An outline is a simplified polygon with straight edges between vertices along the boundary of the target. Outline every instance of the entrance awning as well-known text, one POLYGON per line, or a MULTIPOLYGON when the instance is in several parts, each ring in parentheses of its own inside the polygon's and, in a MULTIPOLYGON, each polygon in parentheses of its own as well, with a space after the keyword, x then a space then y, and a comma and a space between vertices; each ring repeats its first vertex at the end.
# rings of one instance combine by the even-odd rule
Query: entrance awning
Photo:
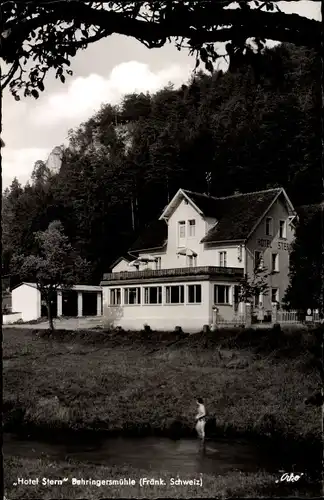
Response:
POLYGON ((137 258, 136 260, 134 260, 128 263, 128 266, 131 267, 139 267, 140 262, 139 261, 137 258))
POLYGON ((197 253, 192 250, 188 248, 183 248, 178 251, 177 250, 177 255, 182 255, 186 256, 193 257, 197 256, 197 253))

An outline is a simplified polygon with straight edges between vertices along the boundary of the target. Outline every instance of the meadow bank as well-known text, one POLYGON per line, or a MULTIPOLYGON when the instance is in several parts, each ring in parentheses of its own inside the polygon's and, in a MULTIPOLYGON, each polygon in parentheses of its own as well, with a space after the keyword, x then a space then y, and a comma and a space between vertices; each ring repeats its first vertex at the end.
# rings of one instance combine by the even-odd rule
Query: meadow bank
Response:
POLYGON ((304 400, 320 386, 319 362, 321 357, 320 344, 323 327, 312 329, 279 331, 273 330, 226 330, 187 336, 181 333, 136 332, 72 331, 56 330, 51 337, 47 331, 15 329, 3 329, 4 407, 5 430, 15 432, 26 428, 44 432, 78 431, 144 434, 158 433, 176 437, 192 434, 195 409, 195 397, 205 398, 210 420, 207 426, 207 433, 222 436, 233 434, 317 444, 321 441, 320 408, 305 405, 304 400))

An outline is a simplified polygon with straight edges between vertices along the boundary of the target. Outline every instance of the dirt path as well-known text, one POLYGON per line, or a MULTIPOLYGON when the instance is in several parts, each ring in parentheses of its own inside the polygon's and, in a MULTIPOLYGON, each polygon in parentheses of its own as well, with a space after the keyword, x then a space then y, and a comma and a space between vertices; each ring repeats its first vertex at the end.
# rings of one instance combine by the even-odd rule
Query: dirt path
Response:
MULTIPOLYGON (((93 328, 98 326, 102 326, 103 321, 102 317, 83 317, 81 318, 70 318, 54 319, 54 326, 56 329, 79 330, 93 328)), ((48 321, 43 321, 45 322, 31 324, 27 324, 19 323, 15 324, 3 325, 3 328, 11 328, 42 329, 49 329, 48 321)))

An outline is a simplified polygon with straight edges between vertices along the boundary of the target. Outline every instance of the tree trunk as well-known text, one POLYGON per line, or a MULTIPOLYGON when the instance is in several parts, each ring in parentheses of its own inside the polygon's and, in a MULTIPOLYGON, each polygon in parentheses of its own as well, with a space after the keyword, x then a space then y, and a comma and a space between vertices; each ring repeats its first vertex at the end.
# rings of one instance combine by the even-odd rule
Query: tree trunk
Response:
POLYGON ((137 193, 135 196, 135 203, 134 220, 134 228, 136 229, 139 225, 139 215, 138 200, 137 193))
POLYGON ((47 297, 46 300, 47 309, 48 313, 48 318, 50 330, 53 332, 54 330, 54 325, 53 321, 52 312, 51 302, 49 297, 47 297))
MULTIPOLYGON (((320 306, 319 310, 321 319, 324 319, 324 261, 322 258, 321 269, 321 280, 320 301, 320 306)), ((322 202, 321 205, 321 227, 323 227, 324 219, 324 202, 322 202)), ((323 234, 322 232, 322 241, 324 244, 323 234)), ((323 250, 322 255, 324 258, 324 252, 323 250)), ((324 485, 323 488, 324 490, 324 485)))
POLYGON ((132 228, 134 232, 135 229, 135 222, 134 207, 133 196, 131 199, 131 212, 132 224, 132 228))
POLYGON ((166 177, 166 181, 167 197, 167 204, 171 203, 170 202, 170 198, 169 185, 169 176, 167 172, 166 177))

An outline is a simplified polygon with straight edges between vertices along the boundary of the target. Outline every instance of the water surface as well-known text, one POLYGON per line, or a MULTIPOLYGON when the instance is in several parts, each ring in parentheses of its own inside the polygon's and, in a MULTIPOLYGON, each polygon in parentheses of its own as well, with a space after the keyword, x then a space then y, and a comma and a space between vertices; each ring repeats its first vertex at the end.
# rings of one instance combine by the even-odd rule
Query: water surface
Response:
POLYGON ((232 471, 253 472, 262 470, 277 471, 281 468, 279 463, 270 458, 263 448, 253 444, 235 439, 212 441, 206 441, 206 448, 205 453, 201 452, 198 440, 192 439, 183 439, 175 441, 167 438, 155 437, 127 438, 111 438, 98 442, 85 441, 63 442, 48 442, 26 439, 22 440, 11 434, 5 434, 3 438, 3 451, 4 457, 15 456, 27 458, 37 458, 46 457, 57 460, 65 460, 69 459, 101 465, 110 466, 130 466, 140 469, 151 469, 157 471, 168 471, 174 473, 206 473, 212 475, 226 474, 232 471))

